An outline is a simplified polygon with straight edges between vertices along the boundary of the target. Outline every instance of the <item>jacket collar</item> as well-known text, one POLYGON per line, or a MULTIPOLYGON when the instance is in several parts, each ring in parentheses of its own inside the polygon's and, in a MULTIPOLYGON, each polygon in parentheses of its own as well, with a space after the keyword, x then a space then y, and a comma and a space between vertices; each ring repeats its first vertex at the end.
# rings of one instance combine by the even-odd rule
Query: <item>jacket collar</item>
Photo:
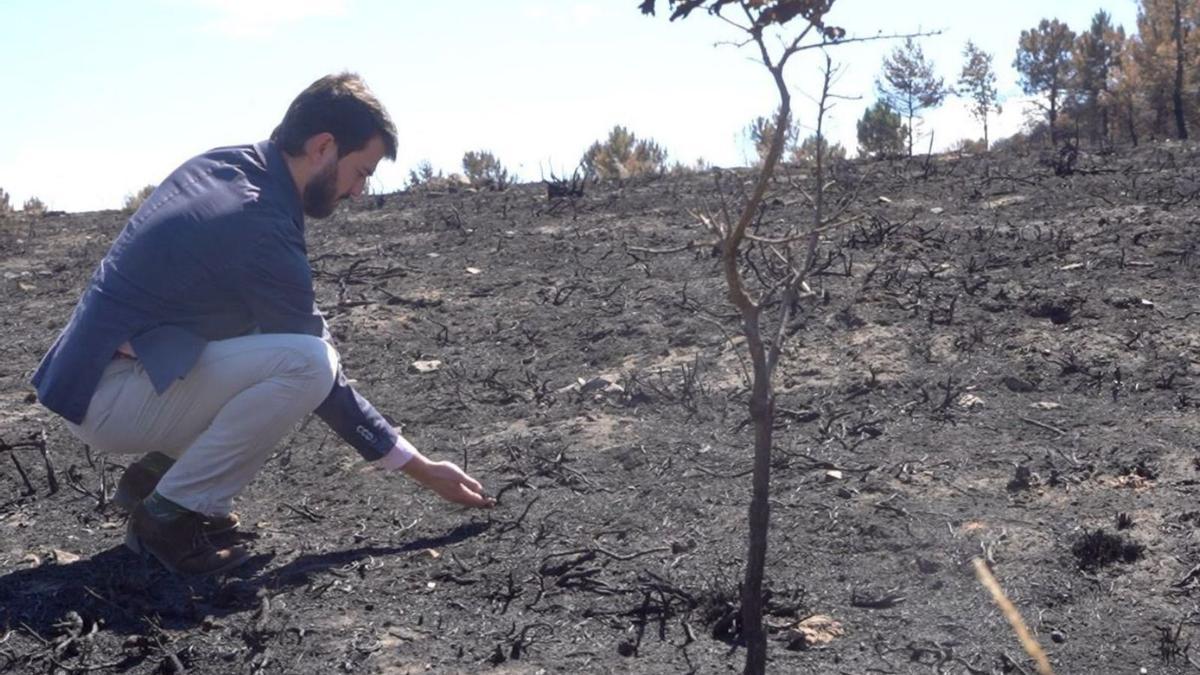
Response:
POLYGON ((281 151, 273 140, 265 140, 254 145, 257 152, 263 159, 267 173, 276 192, 276 197, 285 208, 299 230, 303 234, 305 224, 301 197, 296 188, 294 180, 281 151))

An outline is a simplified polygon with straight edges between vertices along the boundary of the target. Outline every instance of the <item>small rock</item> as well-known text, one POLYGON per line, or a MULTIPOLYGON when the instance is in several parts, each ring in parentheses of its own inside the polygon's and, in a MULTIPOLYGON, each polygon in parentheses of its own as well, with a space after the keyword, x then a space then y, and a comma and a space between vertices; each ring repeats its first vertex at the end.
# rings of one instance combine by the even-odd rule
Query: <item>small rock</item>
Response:
POLYGON ((838 497, 845 499, 849 499, 853 497, 854 493, 850 490, 844 487, 839 487, 836 493, 838 497))
POLYGON ((1030 404, 1030 408, 1041 410, 1053 410, 1061 408, 1061 404, 1050 401, 1038 401, 1030 404))
POLYGON ((919 556, 916 560, 917 569, 921 573, 926 575, 938 573, 943 565, 935 561, 920 557, 919 556))
POLYGON ((824 474, 824 480, 827 482, 843 479, 844 475, 842 471, 838 470, 827 470, 824 474))
POLYGON ((1035 390, 1035 385, 1031 382, 1022 378, 1012 376, 1008 376, 1003 378, 1002 382, 1009 390, 1018 393, 1027 393, 1035 390))
POLYGON ((799 622, 793 627, 794 637, 789 645, 790 649, 803 649, 828 644, 845 633, 843 626, 840 622, 826 615, 813 615, 799 622))
POLYGON ((944 208, 940 207, 934 207, 930 209, 930 213, 934 215, 939 215, 943 213, 944 212, 944 208))
POLYGON ((59 549, 52 549, 52 557, 55 563, 60 564, 70 564, 80 560, 80 555, 59 549))
POLYGON ((957 400, 957 405, 965 409, 971 409, 977 407, 982 407, 984 403, 983 399, 976 395, 969 393, 964 393, 957 400))
POLYGON ((604 390, 614 383, 602 377, 596 377, 584 383, 580 377, 580 392, 585 394, 600 390, 604 390))
POLYGON ((605 394, 618 396, 625 393, 625 388, 619 384, 613 383, 605 387, 603 391, 605 394))
POLYGON ((1029 467, 1025 465, 1018 465, 1015 469, 1014 478, 1007 483, 1006 488, 1011 492, 1017 492, 1031 488, 1034 483, 1034 477, 1035 475, 1029 467))
POLYGON ((479 275, 482 271, 481 269, 474 267, 467 267, 466 272, 473 275, 479 275))
POLYGON ((152 644, 146 636, 140 635, 133 635, 126 638, 122 644, 122 649, 127 650, 144 649, 148 649, 152 644))
POLYGON ((1107 292, 1102 301, 1115 308, 1122 309, 1128 308, 1139 302, 1139 298, 1122 289, 1115 289, 1107 292))
POLYGON ((1062 644, 1066 639, 1066 637, 1061 631, 1055 630, 1050 633, 1050 637, 1053 642, 1062 644))
POLYGON ((442 362, 438 360, 429 359, 431 360, 422 360, 414 361, 410 366, 410 371, 418 373, 427 373, 436 371, 442 366, 442 362))
POLYGON ((879 196, 877 199, 878 203, 891 204, 892 200, 887 197, 883 196, 879 196))

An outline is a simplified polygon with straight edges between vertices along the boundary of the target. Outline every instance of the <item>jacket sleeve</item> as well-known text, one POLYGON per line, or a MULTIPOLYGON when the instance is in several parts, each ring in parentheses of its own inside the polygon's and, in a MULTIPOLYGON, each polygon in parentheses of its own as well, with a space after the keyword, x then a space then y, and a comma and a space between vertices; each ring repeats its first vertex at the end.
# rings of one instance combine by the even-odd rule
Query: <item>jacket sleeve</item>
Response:
MULTIPOLYGON (((240 293, 262 333, 295 333, 311 335, 333 343, 324 318, 316 305, 311 272, 303 243, 298 231, 294 235, 286 229, 292 225, 288 222, 286 226, 268 228, 246 252, 245 276, 238 285, 240 293)), ((351 445, 368 461, 375 461, 387 455, 397 443, 398 434, 369 401, 362 396, 350 385, 339 362, 334 385, 328 395, 315 411, 340 437, 351 445)))

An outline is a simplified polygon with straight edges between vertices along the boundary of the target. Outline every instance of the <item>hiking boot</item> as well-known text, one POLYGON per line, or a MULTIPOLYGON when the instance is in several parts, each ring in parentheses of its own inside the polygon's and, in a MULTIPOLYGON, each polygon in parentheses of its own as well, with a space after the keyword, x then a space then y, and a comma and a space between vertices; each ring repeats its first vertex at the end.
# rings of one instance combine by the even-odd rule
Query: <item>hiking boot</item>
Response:
MULTIPOLYGON (((133 463, 122 473, 111 502, 128 513, 132 513, 135 507, 153 492, 161 476, 153 471, 137 463, 133 463)), ((205 534, 211 537, 219 536, 235 531, 240 523, 239 517, 233 513, 222 516, 201 517, 205 534)))
POLYGON ((244 547, 238 546, 219 547, 213 544, 205 532, 204 520, 200 514, 189 512, 170 522, 163 522, 150 515, 144 504, 138 503, 130 515, 126 534, 125 545, 137 554, 151 554, 169 570, 175 574, 203 576, 228 572, 249 560, 250 554, 244 547))

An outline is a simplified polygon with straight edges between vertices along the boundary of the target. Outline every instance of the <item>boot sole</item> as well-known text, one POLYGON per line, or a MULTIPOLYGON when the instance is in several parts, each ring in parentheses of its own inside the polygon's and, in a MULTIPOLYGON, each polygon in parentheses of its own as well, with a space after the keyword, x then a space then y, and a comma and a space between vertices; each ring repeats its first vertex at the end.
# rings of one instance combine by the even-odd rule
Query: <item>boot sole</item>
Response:
POLYGON ((180 576, 197 577, 205 577, 228 572, 240 566, 249 560, 250 556, 248 551, 243 550, 223 566, 210 570, 197 573, 181 571, 169 562, 164 560, 152 551, 143 546, 137 535, 133 532, 131 520, 127 525, 124 545, 144 560, 151 556, 172 573, 180 576))

